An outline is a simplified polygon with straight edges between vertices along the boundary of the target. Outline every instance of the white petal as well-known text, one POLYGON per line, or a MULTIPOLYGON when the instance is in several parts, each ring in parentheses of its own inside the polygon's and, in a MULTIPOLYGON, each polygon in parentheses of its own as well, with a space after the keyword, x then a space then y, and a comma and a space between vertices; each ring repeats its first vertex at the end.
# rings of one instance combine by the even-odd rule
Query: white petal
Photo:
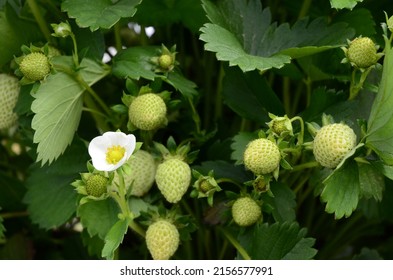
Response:
POLYGON ((136 144, 136 137, 132 134, 127 135, 122 132, 113 132, 109 131, 100 136, 95 137, 89 144, 88 152, 92 159, 92 163, 95 169, 102 171, 111 171, 115 170, 124 164, 129 158, 132 154, 135 148, 136 144), (113 146, 118 145, 125 148, 125 154, 123 158, 115 165, 107 163, 106 158, 106 153, 108 148, 113 146))

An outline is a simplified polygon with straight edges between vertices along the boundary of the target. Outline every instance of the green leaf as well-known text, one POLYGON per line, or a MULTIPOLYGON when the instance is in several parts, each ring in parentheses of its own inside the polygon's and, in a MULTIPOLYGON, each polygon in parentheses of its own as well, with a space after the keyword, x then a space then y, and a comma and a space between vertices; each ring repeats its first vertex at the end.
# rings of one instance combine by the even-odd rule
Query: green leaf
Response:
POLYGON ((339 219, 343 217, 349 217, 356 208, 359 200, 360 190, 359 176, 359 172, 356 163, 351 161, 346 163, 340 168, 333 171, 329 177, 325 179, 324 183, 325 187, 322 192, 321 197, 322 201, 327 203, 326 206, 326 212, 335 214, 335 218, 339 219))
POLYGON ((107 200, 96 201, 92 201, 83 204, 78 207, 77 215, 81 218, 81 222, 88 232, 91 237, 98 235, 103 241, 109 231, 118 220, 119 209, 116 203, 111 199, 105 199, 107 200))
POLYGON ((344 9, 344 8, 352 10, 358 3, 359 2, 363 2, 363 0, 330 0, 331 6, 333 8, 340 9, 344 9))
POLYGON ((249 254, 252 259, 277 260, 285 259, 288 260, 305 260, 312 259, 318 251, 312 247, 315 241, 313 238, 305 238, 306 234, 306 228, 301 229, 299 225, 295 222, 286 222, 284 223, 277 223, 270 225, 266 223, 261 225, 257 225, 244 234, 239 236, 239 241, 249 254))
POLYGON ((393 104, 393 81, 391 78, 393 74, 393 53, 390 42, 385 36, 385 57, 383 63, 383 69, 382 76, 377 94, 371 109, 370 115, 368 121, 368 126, 366 142, 366 146, 374 150, 382 160, 389 165, 393 165, 393 112, 392 108, 393 104))
POLYGON ((26 191, 24 184, 16 178, 5 172, 0 171, 0 206, 3 210, 12 211, 22 211, 25 209, 25 205, 22 204, 21 201, 26 191))
POLYGON ((100 28, 109 29, 118 22, 122 18, 131 17, 137 12, 136 6, 143 0, 122 0, 118 1, 100 0, 64 0, 61 7, 63 11, 67 12, 70 18, 75 18, 77 23, 81 27, 89 27, 92 32, 100 28))
POLYGON ((177 72, 170 72, 167 77, 168 78, 164 78, 164 81, 171 85, 180 92, 183 96, 188 98, 192 98, 198 94, 196 90, 196 84, 193 82, 187 79, 182 75, 177 72))
POLYGON ((249 142, 258 138, 258 134, 257 133, 245 132, 239 132, 238 134, 233 137, 233 142, 231 145, 231 147, 233 151, 231 155, 231 159, 235 160, 237 165, 238 164, 242 164, 243 162, 245 149, 249 142))
POLYGON ((41 167, 36 162, 30 169, 30 175, 26 182, 27 192, 23 200, 27 205, 28 211, 33 222, 45 229, 50 229, 61 225, 67 221, 76 210, 77 194, 71 183, 79 176, 79 172, 86 170, 86 162, 89 158, 86 147, 82 141, 74 141, 65 154, 57 161, 53 165, 41 167))
POLYGON ((283 222, 288 221, 290 222, 295 221, 296 217, 295 209, 296 205, 296 197, 293 191, 286 185, 282 183, 277 182, 273 182, 271 185, 271 191, 275 197, 272 197, 266 194, 263 199, 264 203, 268 203, 269 205, 273 206, 272 214, 276 222, 283 222))
POLYGON ((334 19, 335 22, 345 22, 352 28, 356 30, 356 36, 360 36, 360 35, 369 37, 373 37, 376 33, 376 28, 375 30, 376 25, 372 13, 368 9, 362 8, 357 8, 357 9, 343 13, 338 14, 334 19))
POLYGON ((105 238, 105 243, 104 247, 102 251, 102 257, 106 258, 107 259, 113 259, 114 257, 114 252, 119 246, 122 242, 125 234, 126 234, 128 227, 128 219, 123 219, 125 220, 121 220, 117 221, 109 231, 105 238))
MULTIPOLYGON (((84 87, 75 79, 71 76, 63 72, 58 72, 50 76, 43 82, 34 96, 35 100, 33 101, 31 109, 35 114, 32 121, 32 127, 35 131, 34 138, 34 143, 38 143, 37 152, 38 154, 37 161, 42 161, 42 165, 48 162, 50 164, 60 156, 71 142, 78 127, 82 111, 84 87)), ((108 72, 103 66, 89 59, 84 59, 81 63, 81 69, 79 73, 85 82, 90 86, 105 76, 108 72)), ((59 57, 53 62, 56 64, 61 64, 65 67, 71 68, 69 64, 71 62, 70 57, 59 57)))
POLYGON ((162 75, 154 72, 155 66, 152 64, 151 59, 159 54, 162 47, 154 46, 145 46, 141 47, 137 47, 129 48, 118 53, 113 60, 113 67, 112 71, 114 75, 123 78, 129 78, 137 80, 143 78, 152 81, 157 78, 161 78, 165 82, 171 85, 183 95, 188 98, 192 98, 198 94, 195 83, 187 79, 177 71, 169 72, 167 76, 162 75))
POLYGON ((112 71, 114 75, 124 78, 129 78, 137 80, 144 78, 150 80, 154 80, 158 75, 153 70, 153 65, 151 62, 151 58, 158 55, 160 51, 161 47, 153 46, 147 46, 143 47, 137 46, 120 51, 113 59, 113 67, 112 71))
POLYGON ((268 112, 278 115, 284 115, 284 111, 282 103, 267 82, 265 78, 256 72, 243 73, 237 68, 226 68, 223 83, 223 90, 222 94, 224 102, 235 112, 242 117, 251 120, 258 122, 260 124, 264 124, 269 121, 268 112))
POLYGON ((28 45, 32 42, 38 41, 43 38, 42 34, 39 29, 35 22, 30 21, 30 19, 19 17, 14 10, 9 4, 6 4, 3 9, 0 13, 0 36, 1 40, 0 49, 0 67, 7 63, 17 55, 21 53, 20 47, 24 44, 28 45))
POLYGON ((375 168, 370 164, 358 163, 359 174, 360 190, 362 195, 367 199, 373 197, 375 200, 380 201, 382 200, 383 191, 385 187, 384 176, 375 168))
POLYGON ((240 0, 218 1, 216 6, 211 1, 203 0, 203 6, 211 23, 206 24, 200 29, 201 33, 200 39, 205 42, 205 49, 216 53, 218 60, 228 61, 230 66, 238 65, 243 72, 255 70, 265 71, 271 68, 281 68, 292 59, 313 54, 343 45, 353 34, 352 30, 346 28, 346 23, 339 23, 328 26, 324 19, 320 18, 316 19, 311 22, 307 19, 298 20, 291 29, 287 23, 279 26, 275 23, 271 24, 271 14, 269 9, 262 9, 261 2, 257 0, 240 0))
POLYGON ((206 22, 206 17, 201 5, 200 0, 186 0, 188 1, 180 0, 162 1, 152 0, 143 0, 138 9, 138 11, 134 17, 135 21, 144 26, 149 26, 160 27, 172 24, 180 23, 189 28, 192 32, 197 32, 200 27, 206 22))
POLYGON ((224 161, 219 160, 215 161, 206 161, 201 163, 201 165, 191 167, 206 176, 212 169, 214 172, 214 178, 228 178, 233 180, 237 182, 243 182, 251 180, 243 166, 235 166, 231 163, 224 161))

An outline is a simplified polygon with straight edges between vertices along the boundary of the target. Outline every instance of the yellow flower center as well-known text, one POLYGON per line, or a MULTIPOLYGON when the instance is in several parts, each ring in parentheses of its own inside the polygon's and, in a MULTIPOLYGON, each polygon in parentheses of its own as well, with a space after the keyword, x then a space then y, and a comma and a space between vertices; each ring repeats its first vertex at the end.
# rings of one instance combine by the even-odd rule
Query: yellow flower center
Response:
POLYGON ((115 145, 113 146, 108 148, 106 154, 106 159, 107 163, 112 164, 117 164, 124 156, 125 152, 125 148, 120 146, 121 145, 115 145))

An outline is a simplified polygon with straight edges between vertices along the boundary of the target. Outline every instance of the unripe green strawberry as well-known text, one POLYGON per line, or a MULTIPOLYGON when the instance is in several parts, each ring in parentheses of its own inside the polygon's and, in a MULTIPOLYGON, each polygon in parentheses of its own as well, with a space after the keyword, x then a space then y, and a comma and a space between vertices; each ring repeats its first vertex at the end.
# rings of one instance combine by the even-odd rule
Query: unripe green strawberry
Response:
POLYGON ((34 81, 38 81, 44 79, 49 73, 51 69, 51 67, 47 56, 42 53, 38 52, 34 52, 25 56, 21 62, 19 66, 20 70, 27 79, 34 81))
POLYGON ((261 207, 260 207, 256 201, 249 197, 242 197, 237 199, 234 203, 232 207, 232 215, 235 222, 237 224, 240 226, 249 226, 257 222, 258 220, 262 215, 261 207))
POLYGON ((350 42, 347 53, 348 59, 352 64, 359 68, 367 68, 375 64, 378 59, 377 53, 377 49, 374 43, 370 38, 366 37, 359 37, 350 42))
POLYGON ((170 69, 173 65, 173 61, 174 63, 172 56, 168 54, 164 54, 160 56, 158 60, 159 66, 164 69, 170 69))
POLYGON ((185 162, 177 158, 170 158, 159 164, 157 170, 155 178, 158 187, 162 194, 168 202, 173 203, 179 202, 187 190, 191 182, 191 169, 189 165, 185 162))
POLYGON ((95 197, 99 197, 105 193, 107 192, 107 188, 108 178, 105 177, 99 174, 93 174, 87 179, 86 184, 86 190, 87 194, 95 197))
POLYGON ((146 244, 148 249, 154 260, 169 260, 173 255, 176 251, 179 245, 180 239, 178 230, 175 225, 170 222, 166 220, 158 220, 149 226, 146 232, 146 244))
POLYGON ((274 171, 279 165, 281 157, 279 149, 276 144, 267 139, 261 138, 252 141, 248 144, 244 153, 244 163, 246 168, 250 170, 257 175, 266 174, 274 171))
MULTIPOLYGON (((152 155, 146 151, 142 150, 138 150, 128 161, 131 170, 131 174, 124 174, 124 178, 126 189, 132 188, 130 194, 138 197, 142 196, 148 192, 154 183, 156 170, 156 164, 154 159, 152 155)), ((116 172, 115 175, 114 182, 118 184, 118 176, 116 172)))
POLYGON ((18 79, 16 77, 6 74, 0 74, 0 129, 5 129, 10 127, 15 124, 17 119, 17 115, 13 111, 18 99, 20 88, 18 79))
POLYGON ((156 129, 165 124, 166 120, 167 107, 163 99, 159 95, 152 93, 148 93, 139 96, 134 99, 129 107, 129 119, 132 124, 139 129, 144 130, 152 130, 156 129))
POLYGON ((314 139, 313 146, 313 151, 316 161, 320 163, 322 166, 330 168, 335 168, 344 158, 356 145, 356 135, 352 129, 347 125, 340 123, 335 123, 333 124, 325 125, 318 131, 314 139))

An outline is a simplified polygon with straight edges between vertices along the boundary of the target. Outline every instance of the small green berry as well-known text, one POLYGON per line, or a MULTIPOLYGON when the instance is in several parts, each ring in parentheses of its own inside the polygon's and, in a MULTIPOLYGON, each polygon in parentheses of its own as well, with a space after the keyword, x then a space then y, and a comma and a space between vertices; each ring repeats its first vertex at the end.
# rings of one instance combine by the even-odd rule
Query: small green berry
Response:
POLYGON ((103 194, 107 192, 107 188, 108 178, 98 174, 93 174, 87 179, 86 184, 86 191, 88 195, 95 197, 99 197, 103 195, 103 194))
POLYGON ((158 59, 159 66, 163 69, 167 70, 171 68, 172 67, 174 62, 172 56, 168 54, 162 54, 158 59))
POLYGON ((370 38, 366 37, 359 37, 350 42, 347 52, 348 60, 355 66, 359 68, 367 68, 373 65, 377 62, 378 58, 377 53, 377 49, 374 43, 370 38))
POLYGON ((49 73, 51 69, 51 67, 47 56, 42 53, 38 52, 34 52, 25 56, 21 62, 19 66, 20 70, 27 79, 34 81, 38 81, 44 79, 49 73))

